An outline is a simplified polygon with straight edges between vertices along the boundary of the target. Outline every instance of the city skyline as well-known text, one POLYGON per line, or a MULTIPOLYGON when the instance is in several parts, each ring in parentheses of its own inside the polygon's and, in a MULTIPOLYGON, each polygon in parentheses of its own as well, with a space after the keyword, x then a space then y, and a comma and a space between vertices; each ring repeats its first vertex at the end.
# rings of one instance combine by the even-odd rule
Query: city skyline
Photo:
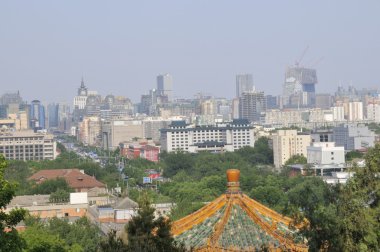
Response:
POLYGON ((380 28, 380 20, 376 14, 380 3, 373 1, 364 4, 353 1, 336 2, 324 1, 316 3, 290 2, 273 2, 263 3, 247 1, 230 2, 222 1, 179 3, 169 1, 128 3, 120 2, 106 6, 95 1, 52 3, 47 1, 18 3, 13 1, 0 3, 1 53, 0 66, 2 70, 0 81, 4 91, 20 91, 28 102, 37 99, 45 102, 60 101, 71 102, 83 75, 89 90, 97 90, 101 95, 118 94, 128 97, 137 102, 140 96, 156 86, 155 77, 161 73, 168 73, 173 76, 173 97, 191 97, 198 92, 210 93, 217 97, 232 98, 235 91, 235 75, 242 72, 253 74, 256 89, 267 94, 280 95, 286 68, 296 63, 305 48, 310 47, 299 66, 316 68, 318 77, 317 93, 334 92, 339 84, 346 86, 352 84, 357 87, 374 87, 379 85, 380 77, 376 76, 380 54, 380 37, 375 31, 380 28))

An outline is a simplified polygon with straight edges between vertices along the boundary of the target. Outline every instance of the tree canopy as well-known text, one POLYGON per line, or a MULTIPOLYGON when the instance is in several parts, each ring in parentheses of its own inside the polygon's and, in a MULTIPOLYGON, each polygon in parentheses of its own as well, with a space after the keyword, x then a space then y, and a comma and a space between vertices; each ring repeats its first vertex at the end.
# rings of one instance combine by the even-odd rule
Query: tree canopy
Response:
POLYGON ((21 209, 15 209, 11 210, 8 214, 4 212, 5 208, 10 202, 15 195, 16 185, 15 183, 11 183, 4 179, 4 173, 7 163, 4 157, 0 154, 0 252, 15 251, 15 252, 20 251, 24 246, 24 242, 21 240, 15 227, 18 223, 24 219, 25 210, 21 209))

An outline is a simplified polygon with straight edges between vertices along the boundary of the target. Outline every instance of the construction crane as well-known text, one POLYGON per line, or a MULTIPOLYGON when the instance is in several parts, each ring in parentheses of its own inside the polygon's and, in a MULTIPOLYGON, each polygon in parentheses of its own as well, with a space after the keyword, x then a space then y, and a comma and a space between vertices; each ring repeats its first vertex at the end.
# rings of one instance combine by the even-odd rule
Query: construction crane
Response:
POLYGON ((316 66, 322 61, 324 60, 324 57, 320 57, 320 58, 314 61, 310 64, 311 69, 312 68, 316 66))
POLYGON ((303 51, 301 55, 298 59, 298 60, 295 61, 295 66, 296 66, 298 67, 302 61, 309 48, 309 45, 307 45, 305 49, 303 51))

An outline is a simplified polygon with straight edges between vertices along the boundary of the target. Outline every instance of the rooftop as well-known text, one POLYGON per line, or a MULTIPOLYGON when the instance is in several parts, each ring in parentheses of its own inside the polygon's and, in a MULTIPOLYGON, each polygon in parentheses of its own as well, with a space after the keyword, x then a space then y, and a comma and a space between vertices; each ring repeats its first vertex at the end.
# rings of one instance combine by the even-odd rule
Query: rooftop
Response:
POLYGON ((41 183, 46 180, 61 178, 64 178, 69 186, 74 189, 91 188, 99 187, 100 188, 105 188, 105 185, 94 177, 88 175, 83 173, 78 169, 51 169, 49 170, 43 170, 39 171, 27 179, 29 180, 33 180, 37 182, 37 183, 41 183))
POLYGON ((235 169, 227 170, 227 192, 195 212, 173 223, 172 228, 172 233, 177 241, 183 242, 187 248, 191 248, 195 251, 262 251, 266 249, 269 251, 308 251, 304 238, 298 234, 298 230, 303 224, 293 227, 291 219, 278 213, 250 198, 240 191, 239 183, 240 171, 235 169))

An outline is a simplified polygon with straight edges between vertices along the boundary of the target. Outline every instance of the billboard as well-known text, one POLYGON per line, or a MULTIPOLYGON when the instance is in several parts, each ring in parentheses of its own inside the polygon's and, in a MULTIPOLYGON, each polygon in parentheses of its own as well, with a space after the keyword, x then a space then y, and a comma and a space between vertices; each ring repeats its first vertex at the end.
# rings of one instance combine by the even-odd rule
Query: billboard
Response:
POLYGON ((151 184, 152 182, 152 178, 148 177, 143 177, 143 184, 151 184))

